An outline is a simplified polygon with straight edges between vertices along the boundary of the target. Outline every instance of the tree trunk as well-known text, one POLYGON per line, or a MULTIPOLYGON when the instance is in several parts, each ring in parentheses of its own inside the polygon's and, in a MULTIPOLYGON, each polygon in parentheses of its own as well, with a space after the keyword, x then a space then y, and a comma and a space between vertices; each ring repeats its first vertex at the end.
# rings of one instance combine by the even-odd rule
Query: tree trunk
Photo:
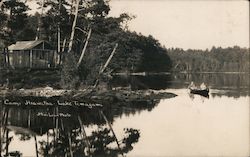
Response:
POLYGON ((92 87, 96 88, 99 83, 99 77, 104 71, 108 65, 112 58, 114 54, 115 53, 118 46, 118 44, 116 44, 111 54, 103 67, 103 68, 100 69, 98 77, 96 81, 95 82, 94 86, 92 87))
MULTIPOLYGON (((58 34, 56 35, 58 35, 57 39, 58 37, 57 42, 57 55, 58 59, 57 62, 59 65, 60 60, 61 46, 61 42, 60 44, 61 40, 61 34, 60 30, 61 32, 60 27, 60 22, 58 22, 58 29, 57 27, 58 34)), ((61 16, 61 11, 60 13, 61 9, 61 0, 59 0, 59 16, 61 16)))
POLYGON ((66 41, 66 37, 65 37, 63 42, 62 49, 62 50, 59 56, 59 65, 61 65, 63 60, 63 55, 65 51, 66 41))
POLYGON ((4 53, 3 54, 4 60, 4 64, 3 65, 5 69, 7 66, 7 48, 4 48, 4 53))
POLYGON ((106 68, 111 60, 114 54, 115 53, 118 46, 118 44, 116 44, 111 54, 103 67, 100 71, 99 73, 101 73, 99 74, 103 73, 106 68))
POLYGON ((78 68, 81 63, 86 50, 89 40, 91 35, 92 29, 90 28, 88 33, 86 41, 83 49, 81 55, 77 64, 77 66, 78 68))
POLYGON ((42 20, 41 19, 43 15, 44 9, 44 0, 42 0, 41 9, 41 15, 39 16, 38 23, 37 34, 35 40, 39 40, 37 39, 41 38, 41 30, 42 20))
POLYGON ((9 52, 8 48, 6 48, 7 60, 7 67, 9 68, 10 67, 10 63, 9 52))
POLYGON ((76 0, 76 4, 75 15, 72 27, 71 35, 69 43, 69 47, 68 52, 69 54, 72 50, 72 48, 74 36, 75 30, 77 19, 78 14, 79 4, 80 0, 76 0))
POLYGON ((57 27, 58 35, 57 46, 57 50, 59 54, 61 52, 61 48, 60 41, 61 40, 60 37, 61 37, 60 30, 60 25, 58 23, 58 29, 57 27))
POLYGON ((66 42, 66 38, 65 36, 62 47, 62 51, 60 52, 64 52, 65 50, 66 42))

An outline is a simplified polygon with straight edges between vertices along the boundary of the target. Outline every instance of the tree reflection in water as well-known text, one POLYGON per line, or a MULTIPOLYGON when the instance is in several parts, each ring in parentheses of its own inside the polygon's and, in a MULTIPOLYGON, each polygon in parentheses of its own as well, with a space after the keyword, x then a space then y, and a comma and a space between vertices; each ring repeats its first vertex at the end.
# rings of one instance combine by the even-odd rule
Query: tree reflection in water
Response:
POLYGON ((33 107, 29 106, 8 106, 1 104, 1 142, 1 156, 22 156, 22 152, 14 151, 13 150, 9 151, 9 147, 13 137, 9 137, 9 132, 14 132, 16 137, 18 135, 20 141, 26 141, 33 140, 35 141, 36 155, 41 156, 55 157, 68 156, 68 157, 75 156, 79 157, 90 156, 94 157, 103 156, 115 157, 120 155, 124 155, 133 149, 133 144, 139 141, 140 135, 139 129, 131 128, 124 128, 122 137, 117 138, 113 129, 112 128, 112 123, 115 117, 125 114, 125 115, 134 114, 143 110, 152 110, 159 101, 143 101, 139 102, 130 102, 105 105, 101 108, 95 108, 60 106, 42 107, 37 106, 33 107), (97 126, 97 128, 87 135, 85 131, 87 127, 91 127, 92 126, 97 126), (37 141, 37 136, 44 136, 48 139, 37 141), (37 116, 41 113, 54 116, 37 116), (71 117, 64 117, 61 115, 66 115, 67 113, 71 117))
MULTIPOLYGON (((118 147, 111 146, 112 143, 115 143, 115 138, 110 129, 105 127, 99 127, 98 130, 94 131, 87 137, 88 141, 90 144, 90 148, 87 147, 86 140, 81 139, 81 133, 80 129, 77 129, 69 131, 65 131, 61 132, 59 138, 55 140, 57 141, 52 141, 48 143, 45 141, 41 141, 41 147, 39 151, 40 152, 42 156, 54 157, 55 156, 71 156, 71 154, 78 157, 83 156, 81 157, 88 156, 92 156, 96 157, 101 156, 115 157, 119 155, 119 154, 123 154, 128 152, 133 149, 133 148, 132 144, 137 142, 140 136, 140 134, 138 130, 130 128, 131 129, 125 129, 125 131, 123 139, 119 141, 122 146, 120 150, 118 147)), ((53 134, 49 135, 53 138, 53 134)))

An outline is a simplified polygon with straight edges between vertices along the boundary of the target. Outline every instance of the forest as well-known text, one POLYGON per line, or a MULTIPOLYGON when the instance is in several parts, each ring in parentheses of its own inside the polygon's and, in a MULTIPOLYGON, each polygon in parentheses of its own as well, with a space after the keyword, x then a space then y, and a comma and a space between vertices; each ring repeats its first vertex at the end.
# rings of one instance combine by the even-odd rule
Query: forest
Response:
POLYGON ((236 46, 232 47, 223 48, 219 47, 212 47, 211 50, 205 49, 207 50, 194 50, 192 49, 184 50, 180 48, 171 48, 167 49, 167 52, 171 59, 173 63, 173 71, 182 72, 244 72, 249 73, 250 61, 249 51, 250 49, 248 48, 240 48, 239 46, 236 46))
POLYGON ((22 0, 4 1, 2 3, 0 15, 0 50, 18 41, 25 41, 38 39, 48 41, 61 56, 61 66, 62 81, 65 82, 74 80, 77 82, 78 80, 93 83, 93 78, 97 78, 101 70, 111 54, 112 50, 116 51, 105 70, 106 73, 115 72, 134 72, 145 71, 149 72, 170 71, 172 63, 170 59, 162 45, 152 36, 145 36, 128 30, 128 22, 134 18, 134 17, 124 13, 117 17, 109 17, 110 8, 108 0, 52 0, 36 1, 40 6, 39 11, 34 14, 27 13, 31 8, 22 0))

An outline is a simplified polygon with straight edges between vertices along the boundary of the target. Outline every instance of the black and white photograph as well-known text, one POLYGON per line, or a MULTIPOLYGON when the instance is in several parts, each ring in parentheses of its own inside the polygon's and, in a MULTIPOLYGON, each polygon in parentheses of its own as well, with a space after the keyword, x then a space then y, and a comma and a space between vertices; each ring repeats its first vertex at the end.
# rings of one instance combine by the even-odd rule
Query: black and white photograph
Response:
POLYGON ((250 55, 249 38, 250 2, 246 0, 0 0, 0 157, 250 157, 250 55))

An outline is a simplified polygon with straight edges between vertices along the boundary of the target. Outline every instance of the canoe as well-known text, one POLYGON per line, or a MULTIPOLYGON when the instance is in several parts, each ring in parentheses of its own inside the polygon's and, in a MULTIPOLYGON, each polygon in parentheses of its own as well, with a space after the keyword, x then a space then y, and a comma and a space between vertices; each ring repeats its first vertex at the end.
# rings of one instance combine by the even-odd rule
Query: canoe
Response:
POLYGON ((209 97, 209 89, 208 88, 206 89, 190 89, 190 93, 195 94, 197 94, 205 97, 209 97))

